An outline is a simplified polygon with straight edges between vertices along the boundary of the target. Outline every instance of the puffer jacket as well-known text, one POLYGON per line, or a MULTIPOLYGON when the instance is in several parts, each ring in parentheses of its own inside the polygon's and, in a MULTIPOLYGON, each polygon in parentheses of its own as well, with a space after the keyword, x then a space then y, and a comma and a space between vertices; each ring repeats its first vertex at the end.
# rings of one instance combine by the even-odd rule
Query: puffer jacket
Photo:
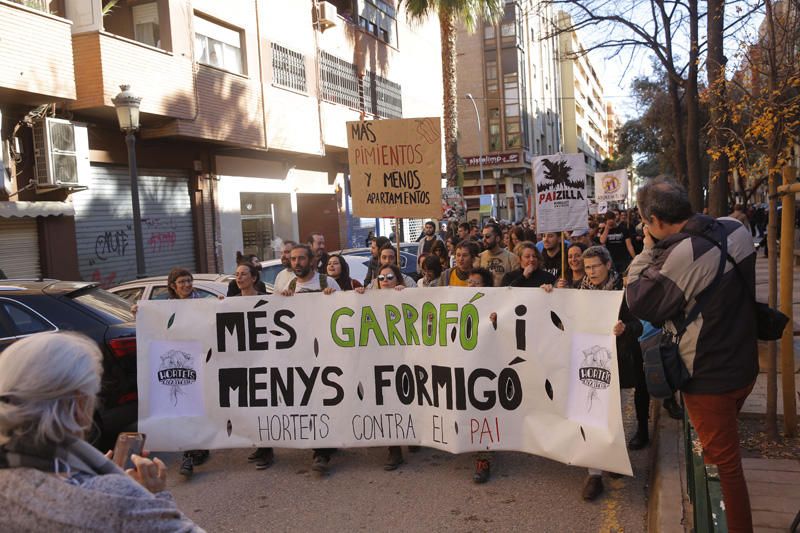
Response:
MULTIPOLYGON (((728 260, 719 285, 709 297, 697 319, 688 325, 679 345, 681 356, 691 376, 683 390, 690 393, 703 394, 720 394, 747 386, 754 381, 758 373, 757 336, 754 305, 752 299, 755 283, 755 252, 750 232, 737 220, 725 217, 717 220, 727 236, 728 253, 736 262, 749 288, 728 260)), ((713 282, 719 265, 721 250, 706 240, 689 233, 703 233, 714 239, 712 228, 715 219, 704 215, 694 215, 687 222, 682 233, 675 234, 642 251, 630 264, 626 300, 631 312, 637 317, 657 325, 663 324, 666 331, 675 332, 693 306, 698 295, 713 282)))

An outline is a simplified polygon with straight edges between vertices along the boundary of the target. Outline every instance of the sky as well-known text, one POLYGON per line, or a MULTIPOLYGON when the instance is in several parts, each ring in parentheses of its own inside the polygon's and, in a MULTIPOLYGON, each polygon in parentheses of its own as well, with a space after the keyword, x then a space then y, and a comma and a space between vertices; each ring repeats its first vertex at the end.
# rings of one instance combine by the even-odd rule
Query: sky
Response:
MULTIPOLYGON (((624 49, 618 55, 614 49, 597 49, 590 52, 591 60, 604 86, 605 96, 613 105, 623 121, 639 116, 631 88, 632 81, 638 76, 649 76, 653 73, 652 59, 653 55, 650 50, 642 47, 638 49, 629 47, 624 49)), ((726 39, 726 56, 730 59, 729 72, 735 65, 736 50, 740 40, 751 40, 763 18, 762 14, 755 14, 737 32, 726 39)), ((650 19, 649 3, 636 0, 624 0, 616 3, 617 7, 629 1, 628 8, 631 18, 635 20, 650 19)), ((579 37, 585 46, 594 44, 593 36, 602 33, 587 28, 579 32, 579 37)), ((726 20, 733 20, 738 8, 734 5, 726 8, 726 20)), ((686 57, 686 47, 679 42, 677 52, 679 56, 686 57)), ((700 23, 700 39, 703 40, 705 35, 704 21, 700 23)), ((704 64, 700 64, 700 77, 704 78, 704 64)), ((701 9, 706 5, 702 2, 701 9)), ((706 59, 703 55, 701 62, 706 59)))

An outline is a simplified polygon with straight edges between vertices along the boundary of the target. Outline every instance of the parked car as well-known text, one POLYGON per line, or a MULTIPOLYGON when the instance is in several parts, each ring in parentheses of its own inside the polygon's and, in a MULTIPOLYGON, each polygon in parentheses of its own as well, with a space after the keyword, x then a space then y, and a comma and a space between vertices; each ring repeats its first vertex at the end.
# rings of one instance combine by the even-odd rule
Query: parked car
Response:
MULTIPOLYGON (((128 281, 107 290, 123 298, 132 304, 140 300, 163 300, 169 298, 167 287, 167 276, 158 276, 128 281)), ((230 281, 235 279, 233 275, 219 274, 193 274, 193 287, 203 297, 213 297, 226 296, 230 281)))
MULTIPOLYGON (((365 279, 368 270, 369 256, 351 255, 344 255, 350 269, 350 277, 361 282, 365 279)), ((275 279, 279 272, 285 268, 281 263, 279 258, 261 262, 262 267, 261 274, 261 279, 267 287, 269 292, 273 290, 275 279)))
MULTIPOLYGON (((419 275, 416 270, 416 266, 418 243, 400 243, 400 267, 402 272, 415 280, 419 279, 419 275)), ((350 248, 337 251, 332 253, 341 254, 347 256, 357 256, 366 258, 366 263, 368 269, 369 258, 371 257, 371 252, 369 248, 350 248)), ((363 281, 366 276, 366 269, 363 276, 357 280, 363 281)))
POLYGON ((102 452, 112 448, 119 431, 135 431, 138 413, 135 325, 129 302, 102 289, 95 283, 48 280, 1 280, 0 285, 0 352, 18 339, 40 332, 65 330, 81 332, 96 341, 103 354, 103 375, 95 421, 98 427, 93 436, 95 444, 102 452))

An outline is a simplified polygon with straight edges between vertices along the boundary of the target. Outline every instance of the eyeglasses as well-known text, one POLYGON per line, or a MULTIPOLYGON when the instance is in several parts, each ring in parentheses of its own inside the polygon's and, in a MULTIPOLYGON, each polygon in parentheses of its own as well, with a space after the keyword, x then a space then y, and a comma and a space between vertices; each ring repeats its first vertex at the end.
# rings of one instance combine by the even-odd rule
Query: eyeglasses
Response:
POLYGON ((493 234, 483 234, 482 237, 483 240, 489 239, 493 237, 493 234))
POLYGON ((395 279, 395 275, 393 274, 388 274, 384 275, 381 275, 377 276, 377 281, 381 282, 389 280, 390 281, 395 279))

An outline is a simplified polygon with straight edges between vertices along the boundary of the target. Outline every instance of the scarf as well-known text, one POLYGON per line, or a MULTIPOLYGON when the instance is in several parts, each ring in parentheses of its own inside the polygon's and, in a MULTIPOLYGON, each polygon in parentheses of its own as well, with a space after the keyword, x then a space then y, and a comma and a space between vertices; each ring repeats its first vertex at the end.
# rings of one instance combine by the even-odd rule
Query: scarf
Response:
POLYGON ((0 447, 0 468, 15 468, 19 467, 32 468, 48 472, 65 473, 69 475, 78 472, 92 476, 108 474, 124 474, 123 470, 84 440, 69 436, 64 442, 57 444, 35 445, 27 438, 22 437, 13 440, 0 447))
POLYGON ((585 275, 580 284, 580 289, 589 290, 620 290, 622 287, 622 280, 615 270, 610 270, 608 278, 605 283, 600 286, 596 286, 591 283, 587 275, 585 275))

